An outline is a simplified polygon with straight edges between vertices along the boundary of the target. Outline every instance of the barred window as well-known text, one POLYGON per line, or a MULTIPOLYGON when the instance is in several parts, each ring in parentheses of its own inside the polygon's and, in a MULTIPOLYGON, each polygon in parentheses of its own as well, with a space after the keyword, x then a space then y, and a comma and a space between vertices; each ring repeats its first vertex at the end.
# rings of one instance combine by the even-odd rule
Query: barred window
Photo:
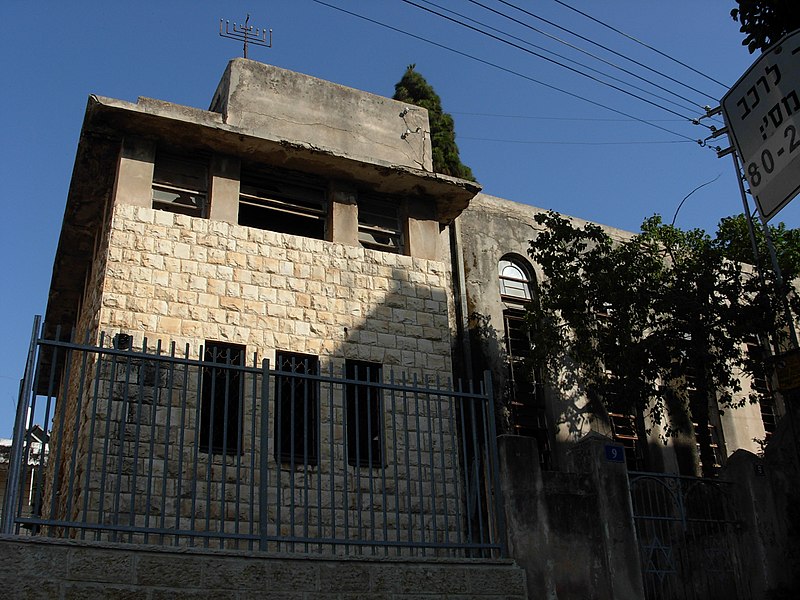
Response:
POLYGON ((347 360, 345 364, 345 373, 348 380, 363 382, 346 384, 346 427, 348 464, 367 467, 380 467, 384 465, 382 389, 371 384, 382 382, 382 364, 356 360, 347 360))
POLYGON ((243 390, 242 370, 245 358, 245 347, 241 345, 214 341, 206 342, 203 359, 208 365, 203 368, 202 375, 200 438, 200 450, 209 454, 233 454, 242 452, 242 432, 241 405, 243 401, 243 390))
POLYGON ((316 465, 318 460, 318 382, 307 377, 311 375, 318 375, 318 360, 317 356, 280 351, 276 355, 276 370, 288 375, 276 374, 274 430, 276 462, 293 462, 300 465, 316 465))

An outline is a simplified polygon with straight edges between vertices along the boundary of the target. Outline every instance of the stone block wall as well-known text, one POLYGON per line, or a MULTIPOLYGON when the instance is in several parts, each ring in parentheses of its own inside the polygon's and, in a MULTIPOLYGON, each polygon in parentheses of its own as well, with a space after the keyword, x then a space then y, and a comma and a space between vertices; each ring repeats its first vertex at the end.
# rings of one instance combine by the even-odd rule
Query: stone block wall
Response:
POLYGON ((256 597, 286 600, 351 600, 368 598, 378 600, 409 600, 423 597, 429 600, 525 600, 525 573, 510 560, 408 560, 387 558, 323 560, 275 555, 187 550, 178 553, 145 546, 138 547, 0 537, 0 583, 7 597, 16 599, 91 600, 182 600, 187 599, 242 600, 256 597))
MULTIPOLYGON (((276 350, 318 355, 322 371, 340 375, 346 358, 383 364, 385 381, 394 370, 397 382, 446 382, 450 373, 450 323, 447 288, 449 275, 443 263, 121 204, 115 206, 97 284, 99 303, 86 303, 84 320, 97 320, 97 332, 132 334, 134 348, 169 350, 169 341, 196 360, 205 341, 224 341, 246 346, 250 370, 243 374, 242 453, 239 457, 198 453, 200 380, 198 363, 177 369, 150 365, 93 356, 74 368, 67 398, 60 399, 66 410, 58 428, 65 441, 59 464, 60 505, 59 517, 116 525, 186 527, 187 517, 195 529, 259 531, 258 487, 262 476, 274 478, 267 513, 272 535, 309 534, 330 535, 333 525, 347 520, 362 535, 384 537, 384 525, 392 539, 402 530, 422 531, 429 541, 444 541, 457 527, 461 491, 457 483, 458 460, 455 408, 451 401, 384 400, 383 428, 386 436, 384 472, 344 465, 343 392, 334 386, 320 398, 320 465, 290 468, 275 461, 273 431, 261 432, 263 401, 258 367, 262 358, 273 361, 276 350), (278 505, 294 507, 292 531, 287 531, 290 514, 276 515, 278 505), (270 476, 261 472, 260 455, 268 452, 270 476), (363 525, 360 512, 380 518, 363 525)), ((270 402, 267 419, 272 425, 276 412, 270 402)))

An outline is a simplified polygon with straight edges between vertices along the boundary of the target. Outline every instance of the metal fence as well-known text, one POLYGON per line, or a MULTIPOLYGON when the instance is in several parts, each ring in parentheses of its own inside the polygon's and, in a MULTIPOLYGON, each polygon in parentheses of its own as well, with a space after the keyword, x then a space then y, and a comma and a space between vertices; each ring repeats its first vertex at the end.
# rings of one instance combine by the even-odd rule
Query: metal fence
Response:
POLYGON ((310 553, 421 556, 498 556, 504 553, 491 390, 488 375, 478 389, 458 389, 439 381, 422 382, 383 372, 379 366, 351 361, 335 374, 333 365, 323 370, 315 357, 282 356, 273 365, 234 347, 176 351, 175 346, 136 350, 125 348, 124 340, 101 338, 98 346, 35 337, 28 363, 17 422, 15 450, 10 469, 18 475, 31 451, 30 431, 35 420, 50 427, 47 468, 38 470, 29 490, 23 489, 20 476, 12 480, 2 521, 3 532, 122 542, 310 553))
POLYGON ((742 576, 737 528, 741 525, 733 508, 731 493, 732 483, 719 480, 664 474, 630 472, 630 484, 646 599, 651 600, 745 600, 751 597, 747 583, 742 576))

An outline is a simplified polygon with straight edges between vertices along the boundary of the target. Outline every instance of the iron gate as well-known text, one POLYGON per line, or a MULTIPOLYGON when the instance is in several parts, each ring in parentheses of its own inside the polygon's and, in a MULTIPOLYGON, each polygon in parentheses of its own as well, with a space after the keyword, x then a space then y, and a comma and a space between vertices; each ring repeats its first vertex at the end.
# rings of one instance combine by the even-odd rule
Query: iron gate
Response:
POLYGON ((717 480, 664 474, 631 472, 630 484, 645 593, 648 600, 715 600, 747 600, 751 597, 748 586, 741 575, 739 546, 736 533, 739 523, 732 505, 731 490, 732 483, 717 480))

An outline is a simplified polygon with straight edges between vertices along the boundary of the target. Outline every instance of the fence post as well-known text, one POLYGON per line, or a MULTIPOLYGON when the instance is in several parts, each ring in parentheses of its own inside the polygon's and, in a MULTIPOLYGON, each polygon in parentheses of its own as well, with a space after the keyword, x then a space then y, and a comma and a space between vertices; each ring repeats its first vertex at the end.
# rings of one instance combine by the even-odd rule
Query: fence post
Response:
POLYGON ((502 488, 500 482, 496 426, 495 422, 494 401, 491 376, 491 372, 487 369, 484 373, 484 389, 486 397, 488 420, 487 424, 489 447, 489 459, 491 467, 491 483, 494 493, 494 503, 495 521, 500 549, 502 558, 508 556, 507 541, 505 527, 505 513, 502 488))
POLYGON ((260 408, 261 412, 259 439, 259 535, 259 550, 264 551, 268 550, 268 475, 269 459, 268 452, 269 426, 269 359, 263 359, 261 375, 262 379, 260 408))
POLYGON ((9 534, 13 533, 16 515, 15 508, 18 503, 20 472, 23 468, 22 461, 24 454, 24 446, 27 429, 26 422, 28 403, 33 391, 33 382, 35 366, 36 345, 42 319, 41 315, 36 315, 34 321, 26 364, 23 378, 20 383, 20 389, 12 438, 12 448, 9 462, 9 466, 0 532, 4 534, 9 534))

